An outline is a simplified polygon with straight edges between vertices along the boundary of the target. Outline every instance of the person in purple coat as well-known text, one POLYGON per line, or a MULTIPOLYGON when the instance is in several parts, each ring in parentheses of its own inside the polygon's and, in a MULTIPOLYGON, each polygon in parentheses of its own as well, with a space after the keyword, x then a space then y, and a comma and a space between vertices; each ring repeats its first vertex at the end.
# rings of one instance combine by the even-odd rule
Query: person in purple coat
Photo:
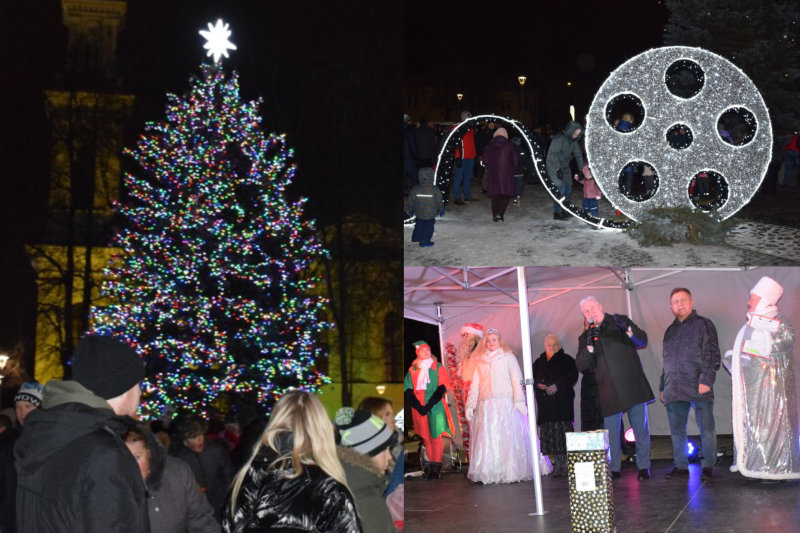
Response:
POLYGON ((499 127, 495 132, 493 138, 483 151, 481 157, 483 163, 487 169, 487 194, 491 199, 493 219, 496 222, 504 220, 504 214, 510 200, 515 195, 516 189, 514 177, 518 162, 519 156, 518 150, 508 138, 508 134, 505 128, 499 127))

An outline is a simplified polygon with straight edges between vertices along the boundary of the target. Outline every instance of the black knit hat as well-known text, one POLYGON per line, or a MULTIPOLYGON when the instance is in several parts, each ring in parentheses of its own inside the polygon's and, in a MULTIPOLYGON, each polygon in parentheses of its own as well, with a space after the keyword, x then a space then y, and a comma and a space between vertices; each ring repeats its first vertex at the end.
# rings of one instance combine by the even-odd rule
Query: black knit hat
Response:
POLYGON ((374 457, 387 448, 395 444, 397 436, 382 419, 363 409, 355 410, 350 407, 343 407, 338 410, 335 416, 334 424, 339 434, 339 441, 342 446, 351 448, 362 454, 374 457))
POLYGON ((111 337, 92 335, 88 335, 79 342, 72 360, 72 374, 73 380, 79 383, 97 395, 105 399, 110 399, 121 395, 143 379, 145 375, 144 363, 130 346, 121 341, 111 337))

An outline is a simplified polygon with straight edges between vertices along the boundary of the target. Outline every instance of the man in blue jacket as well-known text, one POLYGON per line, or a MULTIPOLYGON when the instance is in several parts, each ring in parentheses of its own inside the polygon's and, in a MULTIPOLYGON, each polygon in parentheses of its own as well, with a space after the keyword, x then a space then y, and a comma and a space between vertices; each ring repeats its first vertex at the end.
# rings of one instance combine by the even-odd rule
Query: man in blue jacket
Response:
POLYGON ((670 295, 670 307, 676 318, 663 335, 663 368, 660 384, 660 399, 665 404, 670 425, 674 459, 674 468, 666 475, 667 479, 688 477, 687 434, 686 429, 689 410, 694 406, 696 420, 701 432, 702 462, 701 480, 713 479, 713 468, 716 461, 716 437, 713 410, 714 401, 713 390, 716 373, 720 366, 720 354, 716 329, 710 319, 700 316, 693 308, 693 302, 689 288, 674 288, 670 295))

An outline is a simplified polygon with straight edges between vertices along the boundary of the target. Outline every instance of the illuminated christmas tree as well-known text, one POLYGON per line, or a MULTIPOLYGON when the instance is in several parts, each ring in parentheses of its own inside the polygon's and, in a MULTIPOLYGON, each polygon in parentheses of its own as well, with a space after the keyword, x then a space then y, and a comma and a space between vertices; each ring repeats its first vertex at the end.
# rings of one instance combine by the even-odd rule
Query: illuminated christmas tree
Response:
POLYGON ((250 396, 268 412, 277 396, 291 387, 315 391, 326 380, 313 366, 323 354, 314 336, 327 325, 318 318, 325 300, 310 294, 314 281, 307 272, 311 263, 326 253, 313 237, 313 222, 303 218, 304 199, 289 203, 285 191, 296 171, 284 135, 264 134, 259 128, 258 102, 242 102, 236 72, 228 76, 219 63, 219 55, 227 55, 229 33, 221 21, 204 33, 214 64, 202 63, 200 76, 191 78, 189 91, 183 97, 167 94, 166 120, 147 124, 134 149, 126 150, 138 167, 124 176, 125 199, 118 206, 121 223, 113 243, 122 250, 106 271, 103 292, 108 305, 92 309, 92 328, 95 333, 116 335, 128 341, 145 360, 147 369, 142 408, 143 417, 150 418, 169 413, 205 415, 223 392, 241 400, 250 396))

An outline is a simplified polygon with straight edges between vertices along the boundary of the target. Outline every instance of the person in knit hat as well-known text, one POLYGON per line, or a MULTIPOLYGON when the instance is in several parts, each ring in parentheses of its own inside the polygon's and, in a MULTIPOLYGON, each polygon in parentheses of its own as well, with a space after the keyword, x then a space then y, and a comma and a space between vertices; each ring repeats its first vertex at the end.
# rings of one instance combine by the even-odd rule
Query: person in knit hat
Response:
POLYGON ((42 406, 43 390, 42 386, 38 382, 30 381, 22 384, 13 398, 15 414, 20 426, 24 424, 24 420, 30 412, 42 406))
POLYGON ((516 186, 514 174, 518 166, 519 158, 519 151, 509 139, 507 130, 501 127, 496 130, 492 139, 482 152, 481 159, 487 170, 487 194, 491 199, 493 219, 496 223, 504 221, 504 215, 509 202, 516 193, 516 186))
POLYGON ((732 349, 726 352, 723 362, 732 375, 732 425, 735 449, 733 471, 737 471, 746 477, 760 479, 764 482, 800 479, 800 453, 797 420, 796 385, 793 368, 794 330, 777 306, 784 288, 774 279, 764 275, 750 291, 746 315, 747 321, 739 330, 732 349))
POLYGON ((443 365, 433 360, 430 348, 427 342, 421 340, 414 343, 416 358, 406 375, 404 381, 404 392, 405 404, 412 408, 412 418, 415 432, 421 437, 430 462, 425 468, 423 474, 424 478, 430 480, 439 479, 442 464, 443 452, 442 435, 452 437, 454 433, 452 421, 444 398, 446 391, 451 387, 449 377, 443 365))
POLYGON ((17 501, 17 526, 19 531, 108 532, 148 531, 149 527, 146 498, 146 488, 137 463, 120 437, 134 424, 141 396, 139 384, 146 374, 143 362, 130 346, 122 340, 107 336, 87 335, 78 343, 72 361, 72 380, 51 380, 45 384, 42 407, 29 413, 25 421, 25 428, 15 446, 14 453, 18 478, 17 501))
POLYGON ((426 167, 419 170, 419 184, 414 186, 409 193, 406 210, 409 216, 416 216, 414 229, 412 233, 412 242, 419 242, 419 246, 426 247, 435 245, 431 240, 434 232, 435 220, 437 214, 444 217, 444 201, 442 193, 433 183, 434 177, 434 168, 426 167))
POLYGON ((394 533, 393 519, 384 496, 384 492, 388 483, 386 472, 393 464, 391 449, 397 438, 395 433, 384 420, 363 409, 355 410, 351 407, 343 407, 337 411, 334 420, 337 444, 337 455, 342 464, 348 484, 355 500, 356 508, 365 532, 394 533))
POLYGON ((13 399, 14 405, 8 414, 8 427, 0 436, 0 531, 16 532, 16 498, 17 478, 13 451, 20 436, 24 430, 24 421, 29 414, 42 406, 43 391, 41 385, 33 380, 22 384, 13 399), (12 419, 17 419, 16 426, 12 419))

